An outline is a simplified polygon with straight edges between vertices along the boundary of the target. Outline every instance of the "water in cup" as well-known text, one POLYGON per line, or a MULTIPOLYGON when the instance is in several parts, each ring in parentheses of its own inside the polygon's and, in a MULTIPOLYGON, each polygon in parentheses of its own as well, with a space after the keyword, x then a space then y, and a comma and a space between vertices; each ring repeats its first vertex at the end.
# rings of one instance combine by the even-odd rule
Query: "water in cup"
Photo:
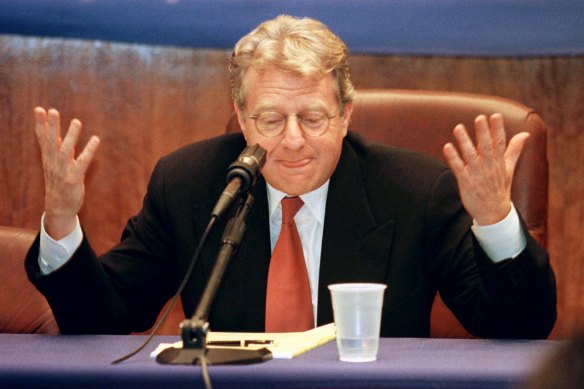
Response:
POLYGON ((339 358, 343 361, 352 362, 367 362, 376 360, 377 352, 378 351, 379 337, 365 338, 343 338, 337 337, 338 350, 343 350, 339 358))

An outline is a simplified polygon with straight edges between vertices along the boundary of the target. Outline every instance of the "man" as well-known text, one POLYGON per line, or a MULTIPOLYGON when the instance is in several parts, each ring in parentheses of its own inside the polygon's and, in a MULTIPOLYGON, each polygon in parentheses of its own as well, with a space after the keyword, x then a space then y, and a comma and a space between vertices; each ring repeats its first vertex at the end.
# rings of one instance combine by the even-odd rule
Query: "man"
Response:
MULTIPOLYGON (((151 178, 141 211, 128 222, 119 246, 97 259, 82 232, 76 216, 84 200, 84 174, 98 148, 99 140, 93 136, 76 159, 73 152, 82 124, 74 119, 64 139, 60 141, 59 116, 56 110, 35 109, 36 131, 43 158, 46 194, 41 234, 25 261, 29 277, 49 301, 63 333, 124 333, 149 329, 166 300, 175 292, 209 220, 211 210, 224 185, 225 170, 247 144, 259 144, 267 150, 267 160, 253 192, 256 201, 247 219, 248 231, 224 278, 209 315, 211 329, 221 331, 264 331, 273 313, 269 301, 275 281, 268 281, 282 217, 282 198, 299 196, 303 204, 294 219, 301 241, 309 287, 310 319, 316 326, 334 321, 327 285, 339 282, 376 282, 388 284, 384 302, 381 336, 429 337, 430 307, 437 291, 469 331, 478 336, 504 338, 546 338, 556 320, 555 280, 546 254, 528 234, 510 200, 512 173, 528 134, 518 134, 507 144, 501 115, 476 118, 477 147, 473 145, 463 125, 453 129, 459 151, 450 143, 443 150, 451 169, 418 154, 368 143, 348 131, 355 93, 350 80, 346 45, 319 21, 282 16, 266 22, 239 41, 234 49, 230 67, 234 105, 243 134, 222 136, 185 147, 159 160, 151 178)), ((181 297, 187 317, 194 311, 214 262, 224 219, 211 236, 181 297)))

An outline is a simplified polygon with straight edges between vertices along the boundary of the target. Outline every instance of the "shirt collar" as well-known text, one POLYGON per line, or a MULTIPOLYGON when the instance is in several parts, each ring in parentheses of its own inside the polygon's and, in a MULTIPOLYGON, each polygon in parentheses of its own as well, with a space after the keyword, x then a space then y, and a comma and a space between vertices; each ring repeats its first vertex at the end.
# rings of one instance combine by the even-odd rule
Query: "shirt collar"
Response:
MULTIPOLYGON (((322 186, 308 193, 299 196, 303 201, 305 206, 316 219, 319 223, 323 224, 326 206, 326 202, 330 180, 327 180, 322 186)), ((267 188, 268 201, 270 220, 273 219, 283 197, 289 196, 287 194, 276 189, 266 182, 267 188)))

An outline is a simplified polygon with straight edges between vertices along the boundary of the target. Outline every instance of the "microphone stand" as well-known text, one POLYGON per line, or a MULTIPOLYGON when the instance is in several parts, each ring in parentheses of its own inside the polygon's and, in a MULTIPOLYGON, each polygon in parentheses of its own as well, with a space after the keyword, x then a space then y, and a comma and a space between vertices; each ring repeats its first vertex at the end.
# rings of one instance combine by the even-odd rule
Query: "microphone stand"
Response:
POLYGON ((246 364, 263 362, 272 358, 271 352, 266 348, 254 350, 250 349, 226 348, 215 348, 207 349, 206 344, 206 339, 209 329, 209 324, 207 320, 211 305, 229 261, 237 249, 245 233, 246 228, 245 221, 254 200, 250 192, 235 214, 229 221, 225 229, 222 239, 222 243, 214 266, 203 294, 194 315, 189 319, 184 320, 180 325, 183 344, 182 348, 168 348, 157 354, 156 361, 161 364, 202 364, 205 360, 206 364, 246 364))

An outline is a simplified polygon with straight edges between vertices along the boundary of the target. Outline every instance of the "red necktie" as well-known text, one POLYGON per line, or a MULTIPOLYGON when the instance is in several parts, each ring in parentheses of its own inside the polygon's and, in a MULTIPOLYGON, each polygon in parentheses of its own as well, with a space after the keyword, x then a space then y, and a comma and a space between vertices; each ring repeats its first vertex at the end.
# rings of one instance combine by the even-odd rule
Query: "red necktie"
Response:
POLYGON ((273 252, 270 264, 268 277, 266 307, 266 332, 294 332, 305 331, 314 327, 313 310, 309 282, 300 238, 293 218, 304 203, 299 197, 284 197, 282 201, 282 225, 279 237, 273 252))

